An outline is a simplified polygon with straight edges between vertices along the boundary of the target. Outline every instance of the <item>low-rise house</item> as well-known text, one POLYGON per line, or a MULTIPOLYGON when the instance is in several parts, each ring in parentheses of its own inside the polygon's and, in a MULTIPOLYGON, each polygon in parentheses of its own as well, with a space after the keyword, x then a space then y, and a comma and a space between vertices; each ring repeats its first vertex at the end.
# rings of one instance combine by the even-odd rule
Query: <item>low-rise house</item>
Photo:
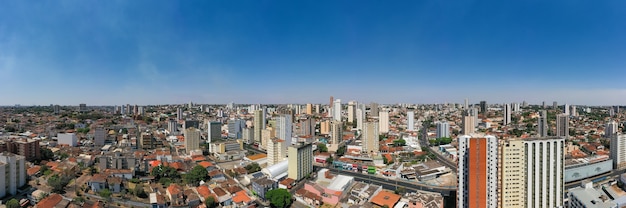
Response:
POLYGON ((258 195, 261 199, 266 200, 265 194, 270 190, 278 188, 278 185, 277 181, 270 179, 266 177, 262 177, 262 178, 253 179, 251 182, 253 191, 258 195))
POLYGON ((87 183, 87 184, 93 192, 97 192, 96 193, 107 187, 107 179, 106 175, 100 174, 94 174, 91 178, 87 183))

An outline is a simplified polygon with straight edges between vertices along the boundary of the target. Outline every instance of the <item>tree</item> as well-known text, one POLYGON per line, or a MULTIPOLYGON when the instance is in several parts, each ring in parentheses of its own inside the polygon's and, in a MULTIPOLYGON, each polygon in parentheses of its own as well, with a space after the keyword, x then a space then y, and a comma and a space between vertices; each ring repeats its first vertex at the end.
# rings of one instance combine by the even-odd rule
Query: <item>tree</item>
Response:
POLYGON ((281 208, 285 208, 290 206, 292 198, 291 194, 286 189, 278 188, 280 189, 275 189, 271 190, 266 193, 266 198, 269 199, 270 203, 272 207, 281 208))
POLYGON ((319 143, 318 142, 317 147, 320 152, 328 152, 328 150, 327 146, 323 143, 319 143))
POLYGON ((110 199, 110 198, 112 194, 112 192, 108 189, 105 188, 98 192, 98 195, 104 198, 109 199, 110 199))
POLYGON ((187 183, 192 185, 197 186, 199 182, 207 179, 208 175, 208 171, 203 166, 197 165, 190 171, 190 172, 184 175, 184 179, 187 183))
POLYGON ((396 146, 405 146, 406 144, 406 140, 402 139, 397 139, 399 140, 394 140, 393 142, 395 147, 396 146))
POLYGON ((7 208, 20 208, 20 205, 18 200, 14 198, 10 200, 9 200, 6 205, 7 208))
POLYGON ((257 172, 261 170, 261 168, 258 163, 252 163, 250 164, 246 166, 245 165, 245 169, 246 169, 248 173, 252 173, 257 172))
POLYGON ((148 197, 146 193, 141 184, 137 184, 134 189, 133 191, 136 196, 140 198, 146 198, 148 197))
POLYGON ((331 165, 333 163, 334 159, 333 160, 332 156, 331 156, 326 159, 326 163, 327 165, 331 165))
POLYGON ((212 196, 210 196, 206 198, 205 203, 208 208, 215 208, 216 206, 216 202, 214 197, 212 196))
POLYGON ((149 117, 145 116, 147 117, 143 117, 143 121, 147 123, 147 124, 151 124, 154 120, 153 118, 149 117))
POLYGON ((49 177, 47 181, 49 186, 52 187, 52 192, 59 193, 64 193, 65 186, 69 183, 71 179, 70 176, 66 175, 61 176, 57 175, 53 175, 49 177))
POLYGON ((41 160, 49 160, 54 159, 54 154, 50 149, 46 148, 40 148, 41 160))

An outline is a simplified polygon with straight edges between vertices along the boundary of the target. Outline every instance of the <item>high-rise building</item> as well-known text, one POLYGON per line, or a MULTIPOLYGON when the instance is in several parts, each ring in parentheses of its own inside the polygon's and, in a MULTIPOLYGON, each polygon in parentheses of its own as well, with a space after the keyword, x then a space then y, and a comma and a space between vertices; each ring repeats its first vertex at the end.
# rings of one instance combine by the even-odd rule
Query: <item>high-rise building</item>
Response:
POLYGON ((199 129, 200 126, 200 122, 197 120, 185 120, 183 123, 183 129, 192 128, 192 127, 198 129, 199 129))
POLYGON ((184 141, 186 150, 189 155, 191 151, 200 149, 200 139, 201 135, 200 130, 197 129, 192 127, 184 130, 184 135, 185 139, 184 141))
POLYGON ((245 121, 241 119, 232 119, 234 120, 229 120, 228 125, 228 137, 231 138, 235 138, 237 139, 241 138, 241 132, 244 127, 245 129, 245 121))
POLYGON ((465 134, 473 134, 475 130, 475 125, 476 121, 474 116, 470 114, 470 111, 466 111, 462 113, 463 119, 463 129, 462 133, 465 134))
POLYGON ((60 106, 58 105, 54 105, 53 108, 54 114, 59 114, 60 112, 60 106))
POLYGON ((7 152, 0 153, 0 197, 4 197, 8 195, 16 195, 19 187, 25 186, 27 180, 26 179, 27 177, 25 163, 25 158, 26 157, 7 152))
POLYGON ((606 124, 605 131, 605 137, 608 138, 613 138, 613 137, 618 131, 618 123, 612 120, 606 124))
POLYGON ((333 120, 337 121, 341 121, 342 120, 341 113, 341 100, 339 99, 335 99, 333 105, 332 110, 333 120))
POLYGON ((277 118, 276 135, 278 139, 284 140, 284 144, 283 147, 286 148, 290 146, 291 146, 292 140, 292 126, 291 117, 292 116, 283 114, 277 118))
POLYGON ((548 129, 547 114, 546 110, 542 110, 541 112, 540 110, 539 116, 537 122, 537 135, 540 137, 547 137, 548 135, 548 129))
POLYGON ((59 133, 57 136, 57 140, 58 144, 63 145, 67 145, 73 147, 77 146, 77 143, 78 139, 75 133, 59 133))
POLYGON ((485 113, 486 115, 487 109, 487 105, 486 101, 480 101, 480 113, 484 115, 485 113))
POLYGON ((269 144, 271 141, 272 138, 273 140, 276 136, 276 130, 272 127, 267 127, 267 128, 262 130, 262 136, 261 140, 262 140, 260 147, 264 148, 262 149, 267 149, 269 144))
POLYGON ((79 111, 82 112, 86 112, 87 111, 87 107, 86 104, 79 104, 79 111))
POLYGON ((210 122, 207 122, 207 144, 209 144, 209 152, 213 152, 211 149, 212 145, 211 144, 212 142, 218 140, 222 138, 221 135, 221 129, 222 123, 218 121, 214 121, 210 122))
POLYGON ((565 103, 563 111, 563 115, 564 114, 569 116, 570 114, 569 109, 570 111, 570 108, 568 104, 566 103, 565 103))
POLYGON ((383 134, 384 133, 388 133, 389 131, 389 112, 387 109, 383 109, 383 110, 379 112, 379 133, 383 134))
POLYGON ((267 147, 268 167, 278 163, 284 160, 285 156, 285 148, 283 147, 284 141, 279 139, 270 139, 267 145, 267 147))
POLYGON ((338 144, 343 140, 343 130, 342 128, 343 124, 342 122, 332 121, 331 124, 331 144, 337 145, 338 144))
POLYGON ((183 109, 181 108, 177 108, 177 120, 183 120, 183 109))
POLYGON ((321 122, 320 123, 320 134, 326 135, 331 133, 331 124, 330 126, 331 121, 326 120, 321 122))
POLYGON ((312 146, 310 143, 304 144, 306 143, 298 143, 288 147, 288 177, 297 180, 295 181, 300 181, 313 171, 313 155, 312 146))
POLYGON ((242 131, 242 140, 247 144, 253 144, 254 142, 254 132, 253 128, 244 128, 242 131))
POLYGON ((415 127, 414 118, 415 120, 414 112, 413 110, 409 110, 407 113, 407 130, 410 131, 415 131, 415 127))
POLYGON ((450 137, 449 127, 450 129, 450 127, 448 122, 446 121, 437 121, 436 124, 436 138, 450 137))
POLYGON ((553 103, 553 109, 556 110, 558 109, 558 103, 559 102, 555 101, 553 103))
POLYGON ((379 126, 378 122, 368 122, 364 124, 364 127, 362 131, 362 151, 368 153, 378 153, 379 151, 379 129, 378 131, 379 126))
POLYGON ((464 104, 463 109, 466 110, 469 108, 469 101, 467 98, 464 100, 464 104))
POLYGON ((308 115, 312 115, 313 113, 313 105, 311 103, 307 103, 306 106, 306 114, 308 115))
POLYGON ((373 101, 370 105, 370 117, 374 117, 379 115, 379 104, 374 102, 373 101))
POLYGON ((618 169, 620 170, 626 168, 626 135, 617 134, 619 135, 614 135, 611 137, 610 146, 610 152, 611 158, 613 162, 614 169, 618 169))
POLYGON ((32 139, 26 138, 19 138, 17 139, 11 139, 0 142, 0 152, 6 152, 13 153, 19 155, 24 156, 27 161, 32 161, 37 160, 41 158, 41 148, 39 144, 39 140, 32 139))
POLYGON ((365 105, 363 104, 358 104, 358 109, 357 107, 356 111, 357 129, 362 130, 363 128, 364 123, 366 120, 366 114, 365 105))
POLYGON ((543 101, 542 104, 542 108, 545 109, 547 108, 547 105, 545 101, 543 101))
POLYGON ((558 114, 556 120, 557 118, 556 125, 556 136, 559 137, 569 137, 569 116, 564 114, 558 114))
POLYGON ((497 207, 498 203, 498 197, 497 193, 498 185, 497 174, 498 152, 498 145, 496 137, 488 135, 465 135, 458 137, 459 148, 458 151, 458 170, 457 177, 458 184, 457 197, 457 207, 463 208, 468 207, 497 207))
POLYGON ((262 130, 265 129, 263 122, 263 111, 261 110, 258 110, 254 111, 254 126, 253 124, 254 132, 254 141, 260 144, 262 144, 261 133, 262 130))
POLYGON ((171 135, 176 134, 177 131, 178 133, 178 124, 176 120, 168 120, 168 130, 171 135))
POLYGON ((503 125, 505 126, 510 124, 511 122, 511 105, 507 103, 508 104, 504 104, 503 119, 503 125))
POLYGON ((313 118, 310 117, 300 121, 300 132, 299 134, 303 136, 314 136, 315 134, 315 122, 313 118))
POLYGON ((573 106, 570 106, 570 115, 573 116, 578 116, 578 113, 575 105, 571 105, 573 106))
POLYGON ((355 121, 356 115, 356 107, 357 103, 354 101, 350 101, 348 102, 347 115, 348 116, 347 121, 349 123, 353 123, 355 121))
POLYGON ((97 127, 94 131, 94 145, 102 146, 105 144, 106 138, 106 130, 102 127, 97 127))
POLYGON ((498 185, 499 207, 563 207, 564 179, 564 138, 560 137, 545 137, 541 138, 513 139, 499 141, 498 158, 498 169, 499 173, 497 177, 499 181, 498 185))

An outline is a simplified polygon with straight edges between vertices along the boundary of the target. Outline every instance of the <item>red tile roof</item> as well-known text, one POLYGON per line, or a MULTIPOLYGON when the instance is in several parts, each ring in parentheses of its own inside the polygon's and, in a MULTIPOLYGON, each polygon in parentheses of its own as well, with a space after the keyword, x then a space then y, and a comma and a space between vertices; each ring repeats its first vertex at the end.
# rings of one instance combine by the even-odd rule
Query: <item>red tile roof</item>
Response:
POLYGON ((233 202, 238 203, 249 203, 251 200, 251 198, 247 195, 245 191, 241 190, 243 191, 236 192, 234 196, 233 197, 233 202))
POLYGON ((50 208, 55 206, 61 202, 63 198, 62 197, 61 195, 57 194, 52 194, 40 201, 36 206, 38 208, 50 208))
POLYGON ((34 166, 30 168, 27 171, 27 175, 31 176, 36 174, 36 173, 40 171, 41 167, 39 166, 34 166))
POLYGON ((207 161, 203 161, 197 164, 200 165, 205 168, 212 166, 214 165, 210 162, 207 161))

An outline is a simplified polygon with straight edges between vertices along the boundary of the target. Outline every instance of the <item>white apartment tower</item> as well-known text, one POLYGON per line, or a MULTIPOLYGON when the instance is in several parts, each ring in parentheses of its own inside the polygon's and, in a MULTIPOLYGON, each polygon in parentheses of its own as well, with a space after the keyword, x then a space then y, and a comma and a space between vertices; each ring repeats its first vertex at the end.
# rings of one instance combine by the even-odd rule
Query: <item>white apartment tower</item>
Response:
POLYGON ((450 137, 450 133, 449 129, 450 127, 448 122, 446 121, 437 121, 436 124, 436 138, 450 137))
POLYGON ((254 131, 254 141, 258 143, 258 144, 262 144, 263 143, 261 138, 262 134, 261 133, 263 129, 265 129, 263 122, 263 111, 261 110, 258 110, 254 111, 254 126, 253 124, 254 131))
POLYGON ((610 146, 610 150, 611 158, 613 162, 614 169, 618 169, 620 170, 626 168, 626 135, 617 134, 612 137, 611 136, 610 146))
POLYGON ((410 131, 415 131, 415 125, 414 121, 415 117, 414 112, 413 110, 409 110, 407 113, 407 130, 410 131))
POLYGON ((458 166, 457 179, 458 183, 457 198, 457 207, 465 208, 466 207, 483 207, 496 208, 498 205, 498 182, 497 178, 498 152, 498 143, 496 137, 489 135, 470 134, 458 137, 458 166))
POLYGON ((510 124, 511 122, 511 104, 504 104, 503 113, 503 125, 505 126, 510 124))
POLYGON ((613 138, 613 137, 618 131, 618 123, 614 121, 611 121, 607 123, 605 129, 605 137, 608 138, 613 138))
POLYGON ((347 117, 347 122, 352 123, 355 121, 356 115, 356 108, 357 102, 355 101, 350 101, 348 104, 347 113, 348 119, 347 117))
POLYGON ((471 111, 467 110, 469 111, 464 111, 462 116, 463 122, 463 129, 462 133, 465 134, 473 134, 475 130, 475 126, 476 120, 474 116, 474 115, 471 114, 471 111))
POLYGON ((268 167, 278 163, 284 160, 285 156, 285 148, 283 147, 284 141, 279 139, 270 139, 266 147, 267 147, 268 167))
POLYGON ((276 127, 276 137, 279 139, 284 140, 284 142, 283 147, 286 148, 292 145, 292 127, 291 116, 289 115, 282 115, 277 118, 276 127))
POLYGON ((382 109, 384 110, 379 111, 379 133, 383 134, 384 133, 388 133, 389 131, 389 111, 386 109, 382 109))
POLYGON ((333 101, 333 102, 332 110, 333 120, 337 121, 341 121, 341 100, 339 99, 337 99, 333 101))
POLYGON ((0 197, 4 197, 9 194, 16 195, 18 188, 26 184, 26 176, 27 178, 25 163, 25 157, 23 156, 7 152, 2 152, 4 153, 0 153, 0 197))
POLYGON ((379 134, 378 129, 379 125, 378 122, 368 122, 364 124, 364 127, 362 131, 362 151, 368 153, 378 153, 379 151, 379 134))

